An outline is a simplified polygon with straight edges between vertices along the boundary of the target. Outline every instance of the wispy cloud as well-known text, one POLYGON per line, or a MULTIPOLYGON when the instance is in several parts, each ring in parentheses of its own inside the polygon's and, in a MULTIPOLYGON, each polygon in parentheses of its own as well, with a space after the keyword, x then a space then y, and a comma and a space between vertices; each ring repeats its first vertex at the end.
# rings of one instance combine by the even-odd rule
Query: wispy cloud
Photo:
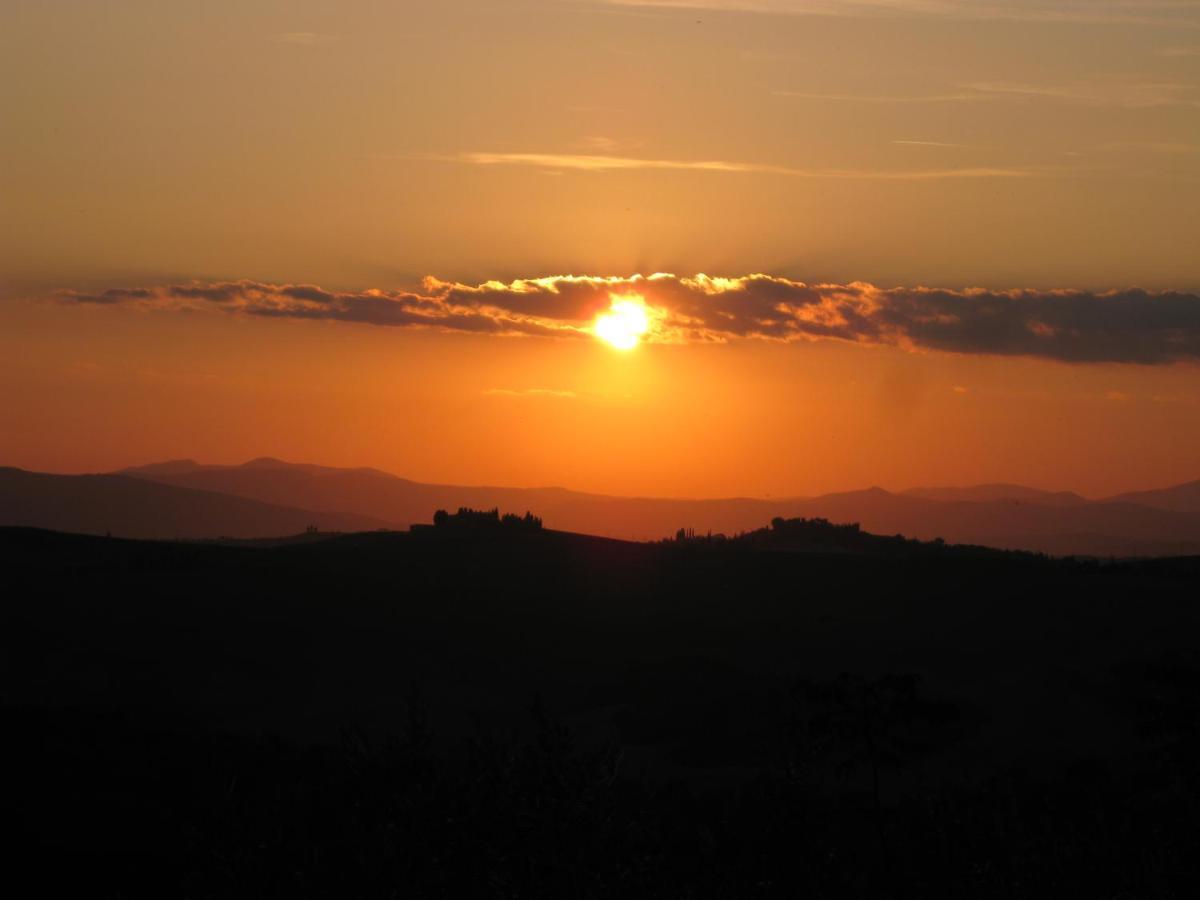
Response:
POLYGON ((1200 153, 1200 143, 1190 143, 1167 141, 1114 141, 1102 145, 1099 149, 1105 151, 1137 151, 1178 156, 1184 156, 1200 153))
POLYGON ((985 0, 603 0, 607 6, 621 8, 726 12, 768 15, 847 17, 896 17, 988 21, 1018 21, 1056 23, 1200 27, 1200 4, 1191 0, 1011 0, 1002 4, 985 0))
POLYGON ((583 136, 574 142, 573 147, 586 153, 597 154, 615 155, 621 152, 635 151, 643 145, 643 141, 633 138, 618 138, 605 135, 592 134, 583 136))
POLYGON ((1075 84, 1039 84, 997 81, 966 83, 944 93, 903 95, 838 93, 785 90, 776 90, 771 93, 779 97, 813 101, 891 105, 896 104, 930 104, 1033 100, 1063 102, 1099 107, 1120 107, 1130 109, 1140 109, 1160 107, 1200 107, 1200 85, 1172 82, 1106 82, 1075 84))
POLYGON ((604 152, 611 152, 621 148, 622 141, 607 136, 599 135, 589 135, 581 138, 577 141, 578 146, 586 150, 604 152))
POLYGON ((285 32, 271 35, 269 39, 273 42, 301 46, 316 46, 329 43, 338 39, 336 35, 308 32, 285 32))
POLYGON ((422 292, 331 292, 316 286, 241 281, 111 289, 97 293, 63 292, 61 301, 73 305, 130 305, 149 309, 206 310, 236 315, 462 331, 481 334, 579 338, 587 336, 597 313, 608 308, 613 296, 640 294, 653 311, 653 325, 645 340, 654 343, 723 342, 750 339, 796 342, 825 340, 967 354, 1038 357, 1066 362, 1108 362, 1159 364, 1182 360, 1200 363, 1200 295, 1180 292, 1119 291, 938 289, 924 286, 883 288, 868 283, 812 284, 760 274, 728 278, 658 274, 647 276, 560 276, 470 285, 427 278, 422 292))
POLYGON ((1034 177, 1044 173, 1043 169, 1006 167, 984 167, 914 170, 800 168, 771 164, 721 160, 678 160, 578 154, 470 152, 442 159, 476 166, 515 166, 600 173, 658 170, 745 174, 764 174, 809 179, 914 181, 948 179, 1010 178, 1034 177))
POLYGON ((573 391, 542 388, 515 389, 499 388, 493 388, 484 391, 485 396, 524 398, 575 399, 578 395, 573 391))
POLYGON ((796 90, 776 90, 771 92, 773 96, 815 101, 846 102, 873 104, 930 104, 979 101, 989 99, 986 95, 967 90, 953 91, 945 93, 921 95, 857 94, 849 93, 800 91, 796 90))
POLYGON ((1200 56, 1200 46, 1193 46, 1191 47, 1174 47, 1162 48, 1157 51, 1157 55, 1170 58, 1193 57, 1200 56))
POLYGON ((955 143, 919 140, 894 140, 889 143, 894 145, 933 148, 965 148, 966 145, 955 143))
POLYGON ((1141 82, 1106 84, 1049 85, 1006 82, 976 82, 965 86, 973 92, 1022 98, 1048 99, 1097 106, 1116 106, 1128 108, 1144 108, 1168 106, 1200 107, 1200 88, 1194 85, 1168 82, 1141 82))
POLYGON ((624 114, 628 112, 625 108, 610 106, 586 105, 570 105, 566 107, 567 112, 580 113, 591 115, 607 115, 612 114, 617 115, 624 114))

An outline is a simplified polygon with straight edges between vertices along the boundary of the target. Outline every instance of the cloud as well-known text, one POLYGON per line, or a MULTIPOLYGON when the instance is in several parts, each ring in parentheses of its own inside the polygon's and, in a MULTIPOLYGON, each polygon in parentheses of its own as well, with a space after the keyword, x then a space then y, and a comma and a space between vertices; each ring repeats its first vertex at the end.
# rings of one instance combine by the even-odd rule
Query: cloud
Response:
POLYGON ((286 32, 271 35, 269 39, 273 42, 301 46, 317 46, 335 41, 338 36, 311 32, 286 32))
POLYGON ((883 95, 812 92, 786 90, 776 90, 771 92, 772 96, 816 101, 851 102, 874 104, 911 104, 968 102, 992 99, 987 95, 967 90, 960 90, 949 93, 922 95, 883 95))
POLYGON ((448 161, 481 166, 522 166, 560 171, 569 170, 597 173, 661 170, 747 174, 765 174, 808 179, 917 181, 924 180, 1034 177, 1042 173, 1041 169, 1025 168, 983 167, 897 171, 882 170, 806 169, 775 165, 721 160, 679 160, 638 158, 600 155, 542 153, 503 153, 471 152, 443 158, 448 161))
POLYGON ((1098 149, 1102 151, 1140 151, 1171 155, 1188 155, 1200 152, 1200 143, 1190 143, 1167 141, 1144 141, 1132 140, 1130 141, 1114 141, 1101 145, 1098 149))
POLYGON ((1113 106, 1135 109, 1171 106, 1200 107, 1200 95, 1196 86, 1170 82, 1143 82, 1064 85, 1047 85, 1001 82, 977 82, 964 86, 970 90, 981 93, 1023 98, 1047 99, 1096 106, 1113 106))
POLYGON ((539 388, 521 389, 492 388, 484 391, 485 396, 494 396, 520 398, 537 398, 574 399, 578 396, 574 391, 539 388))
POLYGON ((918 140, 894 140, 889 143, 895 145, 932 148, 966 148, 967 145, 952 143, 934 141, 918 140))
POLYGON ((984 0, 603 0, 607 6, 622 8, 648 8, 775 15, 799 15, 853 18, 886 17, 988 21, 1024 21, 1028 22, 1193 27, 1200 25, 1200 4, 1191 0, 1011 0, 1001 3, 984 0))
POLYGON ((1041 100, 1097 107, 1116 107, 1128 109, 1145 109, 1165 107, 1200 108, 1200 86, 1176 82, 1102 82, 1067 84, 1039 84, 992 81, 958 85, 951 91, 935 94, 895 95, 828 93, 785 90, 774 90, 772 96, 812 101, 845 102, 886 105, 909 104, 975 103, 995 101, 1041 100))
POLYGON ((85 305, 134 305, 143 307, 182 310, 211 309, 262 318, 324 320, 398 327, 420 327, 503 335, 578 336, 584 331, 553 317, 537 318, 469 299, 464 305, 454 301, 455 291, 431 279, 436 291, 430 295, 372 290, 357 292, 333 292, 308 284, 273 284, 247 280, 239 281, 109 289, 98 293, 65 291, 59 295, 64 302, 85 305))
POLYGON ((576 338, 587 336, 597 313, 607 309, 614 296, 641 295, 651 310, 652 328, 645 340, 654 343, 724 342, 748 339, 798 342, 824 339, 925 351, 1043 358, 1075 363, 1110 362, 1152 364, 1200 360, 1200 294, 1133 289, 1098 292, 1078 290, 956 290, 925 287, 882 288, 868 283, 813 284, 760 274, 730 278, 658 274, 632 277, 560 276, 469 285, 427 278, 421 292, 331 292, 315 286, 244 281, 111 289, 98 293, 63 292, 59 298, 69 304, 130 305, 148 308, 217 310, 229 314, 274 318, 318 320, 506 335, 576 338))

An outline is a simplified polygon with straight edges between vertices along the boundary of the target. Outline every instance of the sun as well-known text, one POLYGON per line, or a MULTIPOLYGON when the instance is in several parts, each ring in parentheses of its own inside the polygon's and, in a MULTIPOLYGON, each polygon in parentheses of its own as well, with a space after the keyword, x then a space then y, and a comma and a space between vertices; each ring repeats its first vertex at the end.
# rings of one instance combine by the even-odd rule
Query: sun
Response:
POLYGON ((620 296, 613 295, 610 308, 597 316, 592 330, 595 335, 617 350, 628 351, 636 347, 643 335, 650 329, 650 319, 644 299, 638 295, 620 296))

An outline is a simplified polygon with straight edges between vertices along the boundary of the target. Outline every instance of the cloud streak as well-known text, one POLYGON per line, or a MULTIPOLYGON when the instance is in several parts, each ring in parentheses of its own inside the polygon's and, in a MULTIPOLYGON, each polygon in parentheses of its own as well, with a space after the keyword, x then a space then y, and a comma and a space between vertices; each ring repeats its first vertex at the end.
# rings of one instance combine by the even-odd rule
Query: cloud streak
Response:
POLYGON ((1200 4, 1191 0, 1011 0, 1002 4, 985 0, 604 0, 605 5, 616 8, 703 11, 772 15, 841 17, 846 18, 895 17, 978 21, 1006 21, 1111 25, 1134 25, 1190 27, 1200 26, 1200 4))
POLYGON ((515 389, 493 388, 484 391, 484 396, 519 398, 541 398, 564 399, 576 399, 578 395, 574 391, 542 388, 515 389))
POLYGON ((271 35, 269 39, 273 42, 307 47, 323 45, 337 40, 337 36, 328 34, 309 32, 286 32, 271 35))
POLYGON ((97 293, 63 292, 59 299, 73 305, 128 305, 156 309, 205 309, 255 317, 353 323, 406 328, 427 328, 495 335, 577 338, 590 335, 592 321, 616 297, 634 294, 644 297, 653 317, 648 342, 677 344, 755 339, 788 342, 827 340, 953 353, 1036 357, 1074 363, 1108 362, 1154 364, 1200 360, 1200 295, 1182 292, 1049 290, 955 290, 926 287, 883 288, 866 283, 813 284, 760 274, 731 278, 657 274, 631 277, 561 276, 469 285, 426 278, 421 292, 333 292, 314 286, 241 281, 112 289, 97 293))
POLYGON ((919 170, 882 170, 808 169, 766 164, 721 160, 698 160, 694 161, 624 157, 601 155, 543 153, 503 153, 471 152, 444 158, 448 161, 479 166, 517 166, 562 171, 576 171, 598 173, 648 171, 676 171, 743 174, 762 174, 811 179, 913 181, 952 179, 1017 178, 1036 177, 1042 170, 1031 168, 977 167, 919 170))
POLYGON ((955 148, 960 149, 965 149, 967 145, 937 141, 919 140, 892 140, 890 143, 894 145, 918 147, 945 149, 955 148))
POLYGON ((1126 109, 1150 109, 1166 107, 1200 108, 1200 87, 1185 82, 1104 82, 1069 84, 1035 84, 1011 82, 981 82, 959 85, 945 93, 904 95, 828 93, 785 90, 772 90, 772 96, 811 101, 887 105, 976 103, 1002 101, 1047 101, 1095 107, 1114 107, 1126 109))
POLYGON ((973 92, 1017 98, 1053 100, 1095 106, 1114 106, 1132 109, 1143 109, 1169 106, 1200 107, 1200 93, 1194 85, 1170 82, 1139 82, 1108 84, 1048 85, 1002 82, 977 82, 964 86, 973 92))

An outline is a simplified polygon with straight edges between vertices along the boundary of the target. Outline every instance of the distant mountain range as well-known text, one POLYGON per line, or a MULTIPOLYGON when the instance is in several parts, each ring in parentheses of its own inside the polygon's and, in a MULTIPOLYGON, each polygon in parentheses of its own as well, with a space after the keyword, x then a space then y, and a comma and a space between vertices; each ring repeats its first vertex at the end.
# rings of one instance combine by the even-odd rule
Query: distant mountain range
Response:
POLYGON ((306 526, 343 531, 401 528, 430 521, 435 510, 465 506, 538 513, 548 528, 628 539, 658 539, 682 527, 731 534, 761 527, 775 517, 823 517, 835 522, 858 522, 867 532, 1060 554, 1115 556, 1200 554, 1200 481, 1164 489, 1091 500, 1069 492, 1047 492, 1018 485, 992 484, 959 488, 921 488, 895 493, 878 488, 812 497, 773 499, 737 498, 702 500, 615 497, 553 488, 515 488, 422 484, 373 469, 340 469, 261 458, 236 466, 204 465, 191 460, 162 462, 106 475, 54 476, 0 468, 0 525, 31 525, 59 530, 141 537, 278 536, 302 531, 306 526))
POLYGON ((384 527, 387 523, 364 516, 334 511, 312 511, 268 503, 229 494, 163 484, 147 479, 115 474, 69 476, 35 473, 13 468, 0 468, 0 525, 31 526, 61 531, 137 538, 182 539, 225 537, 242 538, 297 534, 312 525, 324 531, 362 531, 384 527))

